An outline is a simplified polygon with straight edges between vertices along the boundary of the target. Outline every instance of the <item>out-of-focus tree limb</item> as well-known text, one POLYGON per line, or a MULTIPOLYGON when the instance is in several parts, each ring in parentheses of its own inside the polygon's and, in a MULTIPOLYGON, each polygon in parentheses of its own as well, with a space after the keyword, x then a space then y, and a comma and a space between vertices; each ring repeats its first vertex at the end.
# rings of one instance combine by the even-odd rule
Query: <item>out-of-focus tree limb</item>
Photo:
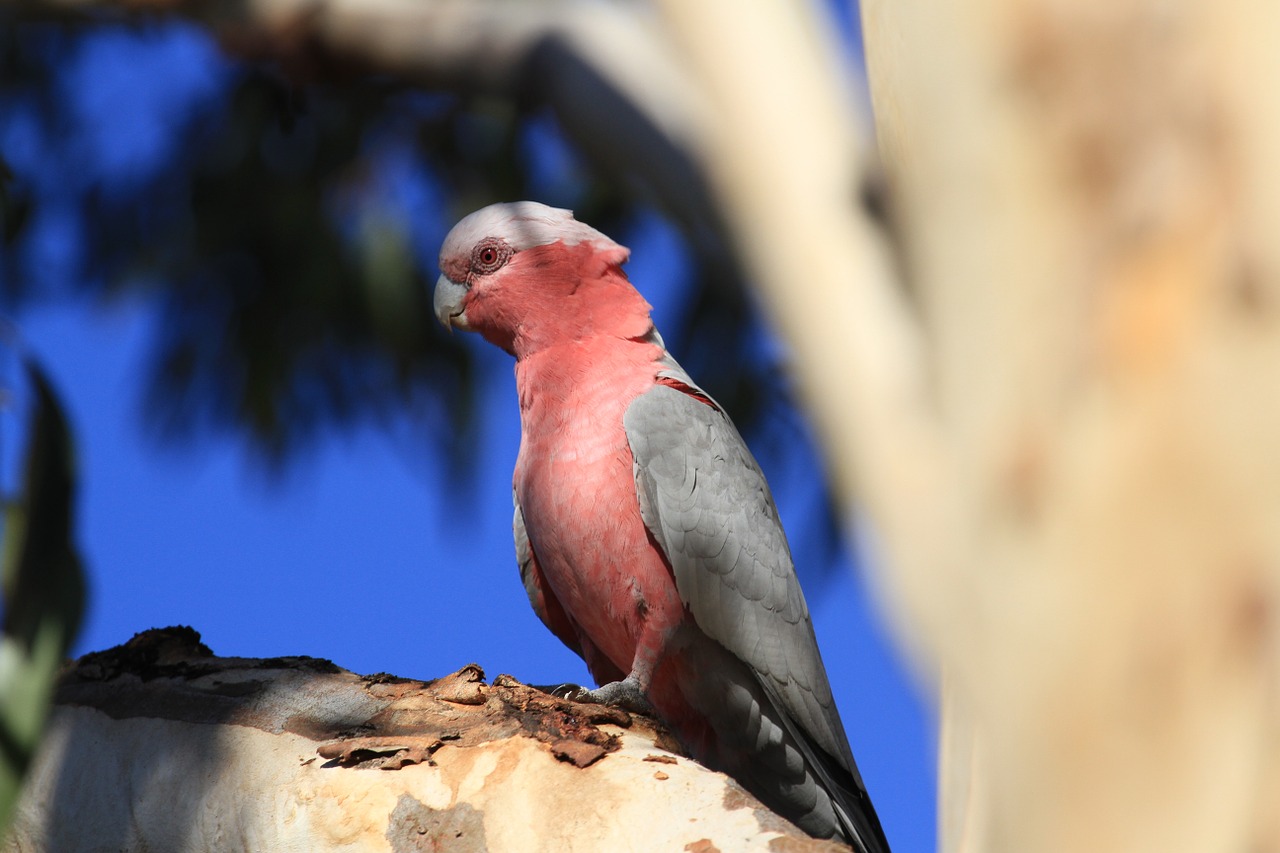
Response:
POLYGON ((913 4, 867 0, 863 12, 878 134, 919 299, 929 321, 939 409, 955 461, 943 491, 950 524, 919 535, 942 536, 949 559, 933 567, 899 565, 906 573, 932 573, 944 616, 932 644, 946 673, 942 778, 944 849, 989 851, 1276 850, 1280 659, 1280 320, 1280 113, 1274 105, 1280 11, 1264 2, 1155 4, 1140 2, 913 4))
MULTIPOLYGON (((860 126, 849 72, 838 61, 829 24, 814 4, 765 3, 744 15, 735 3, 667 0, 660 5, 675 41, 711 106, 703 164, 721 197, 739 250, 749 262, 757 286, 794 356, 794 366, 846 506, 856 497, 869 509, 877 534, 894 566, 937 566, 939 538, 917 534, 946 523, 939 503, 945 458, 929 392, 923 331, 907 305, 887 236, 862 203, 870 150, 867 129, 860 126)), ((895 596, 895 602, 909 611, 912 623, 936 620, 915 606, 935 600, 922 592, 895 596)), ((914 574, 887 588, 893 593, 911 588, 914 574)))

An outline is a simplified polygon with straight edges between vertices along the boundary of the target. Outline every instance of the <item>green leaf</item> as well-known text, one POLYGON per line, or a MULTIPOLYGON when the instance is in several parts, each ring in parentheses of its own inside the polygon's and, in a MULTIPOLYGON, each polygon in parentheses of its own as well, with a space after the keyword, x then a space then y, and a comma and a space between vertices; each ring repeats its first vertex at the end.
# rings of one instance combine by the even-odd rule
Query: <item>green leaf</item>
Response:
POLYGON ((25 775, 34 757, 51 704, 57 674, 79 628, 84 610, 85 582, 78 554, 72 540, 75 481, 73 446, 67 421, 54 391, 40 368, 28 359, 24 362, 35 399, 30 428, 23 493, 6 508, 0 581, 6 605, 0 632, 0 831, 7 826, 25 775))

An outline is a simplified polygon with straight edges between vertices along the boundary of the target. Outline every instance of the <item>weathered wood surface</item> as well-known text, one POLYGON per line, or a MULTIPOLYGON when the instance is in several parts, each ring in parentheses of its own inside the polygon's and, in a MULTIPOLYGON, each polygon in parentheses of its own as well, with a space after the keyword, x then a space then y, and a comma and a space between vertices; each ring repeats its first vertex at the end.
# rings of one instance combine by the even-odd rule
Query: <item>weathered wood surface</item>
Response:
POLYGON ((839 850, 839 845, 815 841, 764 808, 732 781, 683 757, 659 725, 615 709, 568 702, 500 675, 489 685, 475 665, 429 683, 381 675, 360 676, 314 658, 237 659, 215 657, 190 628, 141 633, 126 645, 79 659, 62 677, 54 721, 4 851, 362 851, 839 850))

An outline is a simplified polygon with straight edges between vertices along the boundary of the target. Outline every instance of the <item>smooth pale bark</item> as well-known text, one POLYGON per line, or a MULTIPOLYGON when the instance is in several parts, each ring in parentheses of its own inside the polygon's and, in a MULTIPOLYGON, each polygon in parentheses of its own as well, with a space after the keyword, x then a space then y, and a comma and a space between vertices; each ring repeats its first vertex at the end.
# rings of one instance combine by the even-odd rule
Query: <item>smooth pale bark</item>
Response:
POLYGON ((671 751, 671 737, 644 720, 610 708, 566 702, 501 676, 489 685, 475 666, 427 684, 383 675, 362 677, 311 658, 235 659, 213 657, 189 628, 141 634, 125 646, 81 659, 62 679, 54 719, 22 801, 4 852, 128 850, 201 851, 420 851, 776 850, 838 851, 842 846, 814 840, 772 813, 729 779, 671 751))
POLYGON ((947 672, 942 777, 944 849, 997 851, 1270 850, 1277 849, 1277 589, 1280 579, 1280 173, 1275 100, 1280 9, 1271 3, 1133 2, 914 4, 869 0, 864 4, 868 65, 879 132, 913 284, 928 322, 938 413, 950 456, 944 489, 948 559, 935 565, 895 563, 938 598, 932 658, 947 672))

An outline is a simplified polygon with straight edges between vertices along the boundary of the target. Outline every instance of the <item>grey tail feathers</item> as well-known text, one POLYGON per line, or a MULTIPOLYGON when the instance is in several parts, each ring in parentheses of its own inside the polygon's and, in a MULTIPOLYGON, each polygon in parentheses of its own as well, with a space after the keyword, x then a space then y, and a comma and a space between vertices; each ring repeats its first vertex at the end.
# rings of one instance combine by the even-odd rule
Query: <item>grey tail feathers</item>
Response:
POLYGON ((891 853, 888 842, 873 805, 857 770, 850 759, 850 766, 846 768, 840 759, 830 755, 811 741, 787 712, 776 689, 757 673, 757 680, 774 706, 783 725, 829 796, 846 842, 858 853, 891 853))

